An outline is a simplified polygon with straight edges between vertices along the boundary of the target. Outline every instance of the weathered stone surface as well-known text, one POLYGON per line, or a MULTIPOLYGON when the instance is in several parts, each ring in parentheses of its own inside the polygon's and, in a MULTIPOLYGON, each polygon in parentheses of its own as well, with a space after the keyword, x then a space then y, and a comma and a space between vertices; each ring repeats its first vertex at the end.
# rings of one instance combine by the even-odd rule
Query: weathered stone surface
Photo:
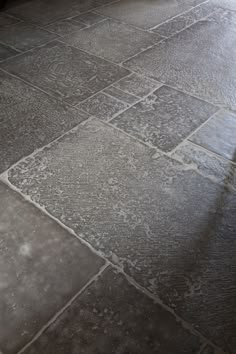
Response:
POLYGON ((14 163, 23 157, 28 155, 36 149, 41 147, 49 143, 56 138, 72 128, 89 117, 75 108, 69 107, 65 104, 29 86, 23 82, 1 71, 0 72, 0 153, 0 173, 7 169, 14 163))
POLYGON ((20 21, 20 20, 16 18, 5 13, 0 13, 0 28, 4 26, 12 25, 20 21))
POLYGON ((170 85, 207 100, 212 103, 227 108, 236 109, 236 97, 235 93, 236 83, 236 39, 235 35, 236 27, 236 13, 220 9, 201 22, 200 21, 176 35, 162 42, 131 59, 126 62, 125 66, 135 71, 140 72, 170 85))
POLYGON ((49 31, 54 33, 60 36, 70 35, 72 33, 78 31, 83 28, 87 26, 81 22, 77 21, 75 21, 72 19, 65 19, 67 20, 62 20, 50 25, 46 27, 45 28, 49 31))
POLYGON ((103 92, 104 92, 115 98, 128 104, 131 105, 138 101, 139 99, 139 98, 130 94, 119 89, 114 86, 110 86, 110 87, 104 90, 103 92))
POLYGON ((5 60, 19 53, 19 51, 17 51, 8 46, 4 45, 5 44, 0 43, 0 62, 5 60))
POLYGON ((31 347, 25 352, 28 354, 34 354, 38 353, 51 354, 53 353, 62 354, 68 353, 73 354, 123 353, 136 354, 160 354, 164 353, 181 354, 197 353, 200 346, 199 340, 191 334, 178 323, 172 315, 130 285, 122 275, 109 269, 87 289, 31 347))
POLYGON ((44 46, 31 51, 19 56, 14 60, 10 60, 2 64, 4 69, 24 79, 46 91, 60 98, 73 105, 75 105, 97 92, 121 78, 125 76, 129 73, 127 70, 117 66, 104 60, 91 55, 58 41, 54 41, 44 46))
POLYGON ((65 231, 56 223, 3 184, 0 183, 0 264, 1 271, 0 278, 1 299, 0 304, 0 351, 5 354, 12 354, 17 352, 74 296, 103 266, 104 262, 83 245, 74 237, 65 231))
POLYGON ((150 95, 144 100, 140 102, 112 120, 112 124, 145 142, 157 147, 161 150, 166 152, 170 151, 174 148, 193 131, 217 111, 217 108, 205 102, 184 94, 178 91, 165 86, 164 85, 150 95))
POLYGON ((86 25, 94 25, 96 23, 101 21, 105 19, 105 17, 93 12, 89 11, 75 17, 73 17, 73 20, 79 21, 85 24, 86 25))
POLYGON ((72 34, 63 38, 64 41, 76 47, 109 60, 116 63, 120 63, 147 48, 153 45, 162 39, 162 37, 133 27, 117 21, 109 19, 107 19, 83 30, 72 34))
POLYGON ((236 195, 228 190, 197 174, 186 166, 166 157, 152 156, 153 151, 101 122, 94 120, 80 126, 75 133, 67 135, 47 149, 22 163, 9 172, 10 181, 37 202, 44 206, 52 214, 74 230, 79 235, 117 264, 144 286, 170 306, 180 315, 213 341, 223 347, 227 341, 230 348, 234 349, 235 337, 235 302, 236 290, 235 286, 236 218, 236 195))
POLYGON ((199 130, 192 136, 190 140, 197 144, 202 146, 209 150, 214 152, 232 161, 236 162, 236 116, 230 112, 224 111, 220 111, 211 119, 199 130))

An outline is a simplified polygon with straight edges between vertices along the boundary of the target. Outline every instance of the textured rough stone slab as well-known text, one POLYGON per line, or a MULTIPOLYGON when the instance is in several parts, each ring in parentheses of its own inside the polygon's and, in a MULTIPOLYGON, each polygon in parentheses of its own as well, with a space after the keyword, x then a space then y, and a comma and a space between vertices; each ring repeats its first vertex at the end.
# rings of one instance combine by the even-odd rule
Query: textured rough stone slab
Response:
POLYGON ((130 94, 119 89, 114 86, 111 86, 103 91, 113 97, 117 98, 117 99, 126 103, 130 105, 131 105, 138 101, 139 99, 139 98, 130 94))
POLYGON ((19 22, 11 26, 0 27, 0 41, 5 44, 13 47, 18 50, 22 51, 26 51, 38 46, 42 45, 58 37, 54 34, 50 33, 45 30, 35 26, 33 26, 23 22, 19 22))
POLYGON ((53 216, 58 218, 110 259, 121 266, 142 285, 158 296, 180 315, 195 326, 208 338, 223 347, 226 340, 233 350, 235 341, 235 302, 236 290, 235 286, 236 218, 236 195, 194 172, 186 166, 168 158, 154 155, 152 150, 99 121, 89 121, 79 127, 75 133, 66 135, 52 146, 11 170, 9 175, 10 181, 33 199, 43 205, 53 216))
POLYGON ((109 60, 116 63, 119 63, 129 58, 147 48, 153 45, 162 39, 162 37, 133 27, 111 19, 107 19, 81 31, 72 34, 63 38, 64 41, 76 47, 109 60))
POLYGON ((236 165, 232 164, 231 162, 221 158, 216 155, 209 153, 205 150, 198 146, 188 141, 184 142, 186 143, 180 145, 172 155, 176 159, 181 162, 187 164, 189 169, 195 170, 204 176, 210 179, 215 182, 225 185, 230 188, 234 189, 236 192, 236 165))
POLYGON ((218 10, 204 20, 200 21, 176 35, 160 43, 126 62, 125 66, 154 78, 158 80, 207 100, 212 103, 227 108, 236 109, 236 97, 235 93, 236 83, 236 64, 235 60, 236 52, 235 38, 236 24, 236 13, 223 10, 218 10))
POLYGON ((224 8, 234 11, 236 11, 236 2, 233 0, 211 0, 214 5, 224 8))
POLYGON ((183 93, 165 86, 162 86, 144 100, 140 102, 112 120, 112 124, 145 142, 157 147, 161 150, 166 152, 170 151, 174 148, 194 130, 216 112, 217 108, 205 102, 184 94, 183 93))
POLYGON ((54 41, 44 46, 26 53, 18 57, 14 60, 9 60, 3 64, 3 68, 12 73, 24 79, 46 91, 60 98, 73 105, 75 105, 130 73, 127 70, 101 59, 65 44, 58 41, 54 41))
POLYGON ((211 119, 199 130, 189 139, 197 144, 202 146, 209 150, 214 152, 232 161, 236 162, 236 115, 226 111, 220 111, 211 119))
POLYGON ((139 1, 133 0, 122 0, 109 5, 108 5, 96 10, 99 13, 136 26, 145 29, 149 29, 165 21, 170 18, 179 14, 191 8, 191 1, 181 0, 173 1, 175 0, 166 1, 162 0, 152 1, 148 1, 143 0, 139 1))
POLYGON ((56 138, 72 128, 89 117, 86 114, 74 108, 69 107, 55 99, 29 86, 23 82, 1 71, 0 72, 0 98, 0 156, 0 173, 7 169, 14 163, 23 157, 28 155, 36 149, 41 147, 49 143, 56 138))
POLYGON ((122 275, 108 269, 98 280, 91 285, 45 333, 25 352, 28 354, 34 354, 38 353, 51 354, 53 353, 62 354, 68 353, 73 354, 78 353, 82 354, 103 353, 124 353, 135 354, 139 353, 160 354, 164 353, 181 354, 197 353, 200 346, 197 338, 192 335, 177 322, 172 315, 130 285, 122 275))
POLYGON ((17 54, 19 54, 19 51, 17 51, 8 46, 4 45, 5 44, 0 43, 0 62, 5 60, 17 54))
POLYGON ((107 121, 109 120, 115 115, 122 111, 126 108, 128 108, 128 104, 125 103, 118 100, 117 99, 105 94, 106 93, 99 93, 80 104, 78 107, 80 109, 103 120, 107 121))
POLYGON ((0 182, 0 232, 1 236, 0 243, 0 287, 1 291, 0 314, 0 349, 2 353, 7 354, 16 353, 23 346, 56 314, 101 268, 104 262, 83 245, 74 237, 69 234, 56 223, 22 198, 16 193, 10 190, 0 182))
POLYGON ((32 22, 42 26, 47 25, 66 18, 71 17, 100 6, 110 2, 110 0, 79 0, 81 1, 73 0, 67 0, 66 2, 63 0, 54 0, 50 1, 44 0, 37 0, 32 2, 27 2, 20 5, 9 10, 10 13, 24 20, 32 22))
POLYGON ((65 19, 67 20, 62 20, 50 25, 44 28, 47 28, 45 29, 56 34, 60 36, 70 35, 72 33, 78 31, 83 28, 87 26, 81 22, 77 21, 75 21, 72 19, 65 19))

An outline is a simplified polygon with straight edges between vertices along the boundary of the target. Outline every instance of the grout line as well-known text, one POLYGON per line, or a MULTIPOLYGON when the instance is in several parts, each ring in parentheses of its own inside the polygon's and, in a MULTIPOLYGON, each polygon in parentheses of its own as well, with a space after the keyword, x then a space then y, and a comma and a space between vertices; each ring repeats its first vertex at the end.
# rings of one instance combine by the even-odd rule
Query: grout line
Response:
POLYGON ((59 319, 60 316, 70 307, 85 290, 95 281, 101 276, 102 276, 104 272, 109 265, 107 261, 94 276, 71 298, 50 320, 45 324, 29 342, 21 349, 16 354, 20 354, 24 352, 32 345, 50 326, 59 319))
MULTIPOLYGON (((68 233, 75 237, 83 244, 89 248, 91 252, 95 254, 104 260, 108 264, 115 268, 124 275, 128 282, 134 286, 140 291, 153 300, 153 301, 161 306, 175 317, 176 321, 181 323, 181 325, 185 328, 191 333, 199 337, 203 341, 218 349, 215 345, 199 332, 190 324, 175 313, 173 309, 166 305, 160 300, 158 296, 151 293, 142 286, 138 284, 135 280, 124 272, 121 265, 114 264, 109 260, 106 257, 101 251, 97 251, 92 245, 80 236, 76 234, 74 230, 63 223, 58 219, 49 213, 46 208, 42 206, 33 200, 32 200, 30 196, 25 194, 17 187, 16 187, 9 181, 7 172, 6 172, 0 176, 0 180, 4 183, 11 189, 21 195, 23 199, 30 203, 53 220, 58 224, 64 229, 68 231, 68 233)), ((45 327, 37 336, 35 340, 45 331, 45 327)), ((27 349, 25 347, 17 354, 21 354, 23 349, 27 349)), ((26 346, 28 347, 32 342, 32 341, 26 346)))
POLYGON ((199 350, 197 354, 202 354, 204 349, 207 347, 207 344, 202 344, 202 345, 199 350))
POLYGON ((1 63, 9 59, 19 55, 20 54, 24 53, 20 50, 11 45, 4 42, 0 40, 0 44, 2 44, 4 46, 11 48, 13 50, 18 52, 18 53, 14 55, 9 57, 6 59, 1 60, 0 63, 1 63))

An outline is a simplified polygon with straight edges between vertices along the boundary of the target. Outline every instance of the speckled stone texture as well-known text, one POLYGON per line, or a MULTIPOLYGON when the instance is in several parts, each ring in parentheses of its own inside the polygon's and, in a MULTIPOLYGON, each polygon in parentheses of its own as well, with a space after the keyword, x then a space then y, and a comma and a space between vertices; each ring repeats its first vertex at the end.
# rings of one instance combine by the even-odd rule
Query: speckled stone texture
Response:
POLYGON ((157 147, 161 150, 166 152, 170 151, 174 148, 193 131, 200 125, 216 112, 217 108, 205 102, 168 87, 163 85, 144 100, 127 110, 122 114, 117 116, 111 123, 128 133, 153 146, 157 147))
POLYGON ((53 42, 22 55, 14 59, 2 64, 4 69, 36 85, 47 92, 59 98, 63 99, 70 104, 75 105, 89 97, 109 85, 125 76, 129 73, 127 70, 112 64, 104 60, 84 52, 58 41, 53 42))
POLYGON ((191 137, 191 141, 197 144, 226 158, 235 162, 236 164, 236 115, 226 111, 220 111, 211 119, 195 134, 191 137))
POLYGON ((179 314, 217 344, 224 346, 226 340, 232 347, 235 342, 235 317, 234 308, 236 289, 233 285, 236 275, 235 271, 236 231, 236 195, 194 172, 186 166, 168 158, 153 154, 153 150, 148 148, 99 121, 94 120, 81 125, 77 131, 64 137, 43 152, 21 163, 9 173, 9 180, 24 193, 45 207, 54 217, 58 218, 112 261, 119 265, 139 283, 153 293, 157 295, 179 314))
POLYGON ((69 35, 76 31, 78 31, 87 26, 81 22, 73 20, 74 19, 65 19, 67 20, 62 20, 50 25, 44 28, 46 29, 46 30, 54 33, 58 35, 58 36, 62 36, 69 35))
POLYGON ((236 39, 235 35, 236 27, 236 13, 220 9, 204 20, 200 21, 183 31, 148 50, 140 54, 126 62, 125 66, 135 71, 143 73, 158 80, 197 96, 217 105, 227 108, 236 109, 236 98, 235 94, 236 82, 236 39))
POLYGON ((93 54, 104 58, 116 63, 119 63, 124 61, 143 50, 153 45, 162 39, 161 36, 143 31, 111 19, 107 19, 79 32, 76 32, 71 35, 64 38, 64 41, 74 46, 93 54))
POLYGON ((80 111, 75 108, 69 107, 65 104, 60 102, 44 93, 29 86, 23 82, 7 74, 0 71, 0 97, 0 155, 0 173, 7 169, 14 163, 23 157, 28 155, 36 149, 41 147, 49 143, 84 120, 88 118, 88 115, 80 111))
POLYGON ((5 60, 20 53, 21 52, 17 51, 14 49, 1 43, 0 44, 0 62, 5 60))
POLYGON ((74 237, 65 231, 56 223, 26 201, 19 195, 0 183, 0 266, 1 270, 0 277, 1 300, 0 305, 0 352, 6 354, 14 354, 31 339, 51 317, 65 305, 88 281, 93 276, 100 270, 104 262, 83 245, 74 237))
POLYGON ((148 353, 153 354, 171 353, 174 354, 185 354, 197 353, 200 346, 199 340, 191 334, 178 323, 172 315, 137 290, 131 285, 127 283, 126 279, 120 274, 115 272, 110 268, 80 296, 54 324, 30 349, 25 351, 28 354, 34 354, 39 353, 50 354, 54 353, 61 354, 69 353, 72 354, 96 354, 115 353, 144 354, 148 353))

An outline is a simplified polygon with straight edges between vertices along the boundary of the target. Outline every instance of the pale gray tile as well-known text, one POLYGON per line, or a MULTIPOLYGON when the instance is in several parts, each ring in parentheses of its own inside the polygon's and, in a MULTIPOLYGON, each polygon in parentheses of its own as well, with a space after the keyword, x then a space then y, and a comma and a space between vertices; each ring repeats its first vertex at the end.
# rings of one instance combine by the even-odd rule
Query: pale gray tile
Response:
POLYGON ((0 27, 0 41, 5 44, 13 47, 18 50, 22 51, 26 51, 38 46, 42 45, 48 42, 57 38, 55 34, 50 33, 45 30, 28 24, 23 22, 19 22, 11 26, 0 27))
POLYGON ((139 99, 139 98, 130 94, 119 89, 114 86, 111 86, 109 87, 102 92, 104 92, 130 105, 131 105, 138 101, 139 99))
POLYGON ((186 166, 166 157, 152 157, 153 151, 100 121, 93 120, 82 125, 72 134, 68 134, 48 149, 28 159, 10 171, 9 178, 11 182, 32 199, 45 207, 47 211, 70 227, 79 235, 114 262, 120 266, 140 284, 159 297, 182 317, 197 328, 207 337, 220 346, 225 346, 225 340, 232 349, 235 342, 235 302, 236 290, 235 286, 236 270, 235 263, 236 241, 236 194, 194 172, 186 166))
POLYGON ((109 120, 115 115, 121 111, 128 107, 128 105, 127 104, 107 95, 103 93, 98 93, 80 104, 78 107, 80 109, 103 120, 107 121, 109 120))
POLYGON ((119 63, 123 61, 160 41, 162 37, 156 35, 133 27, 111 19, 107 19, 92 26, 84 29, 77 33, 72 34, 63 38, 64 41, 74 46, 82 49, 86 51, 117 63, 119 63))
POLYGON ((205 102, 183 93, 165 86, 162 86, 152 94, 145 99, 115 118, 111 122, 112 124, 130 134, 166 152, 170 151, 174 148, 199 126, 217 111, 217 108, 205 102))
POLYGON ((202 146, 209 150, 214 152, 232 161, 236 162, 236 116, 230 112, 226 111, 220 111, 211 119, 196 133, 189 139, 197 144, 202 146))
POLYGON ((82 354, 115 353, 144 354, 161 354, 165 353, 178 354, 184 354, 197 353, 200 346, 199 340, 185 329, 175 319, 172 315, 130 285, 121 273, 117 273, 110 268, 83 293, 42 336, 25 352, 28 354, 34 354, 38 353, 51 354, 53 353, 62 354, 68 353, 73 354, 77 353, 82 354))
POLYGON ((79 21, 85 24, 86 25, 90 26, 105 19, 107 17, 105 17, 93 12, 87 12, 85 13, 84 13, 75 17, 73 17, 73 20, 79 21))
POLYGON ((233 0, 211 0, 213 4, 215 4, 217 6, 228 9, 234 11, 236 11, 236 2, 233 0))
POLYGON ((215 104, 228 108, 236 109, 236 97, 234 93, 236 85, 235 39, 236 21, 236 13, 222 10, 218 10, 203 21, 200 21, 183 31, 148 50, 127 61, 124 65, 135 71, 143 73, 158 80, 207 100, 215 104))
POLYGON ((75 21, 72 19, 67 19, 55 23, 45 27, 46 29, 47 30, 56 34, 60 36, 64 36, 69 35, 74 32, 78 31, 83 28, 87 26, 81 22, 75 21))
POLYGON ((139 97, 143 97, 147 95, 152 91, 155 89, 159 88, 162 84, 161 84, 156 81, 140 76, 136 74, 131 74, 123 79, 114 84, 114 86, 124 91, 139 97))
POLYGON ((3 68, 12 73, 24 79, 61 99, 63 99, 70 104, 75 105, 123 77, 129 74, 129 71, 120 67, 58 41, 54 41, 42 47, 38 48, 19 56, 14 60, 9 60, 3 64, 3 68))
POLYGON ((87 115, 62 103, 31 87, 19 80, 11 76, 0 71, 0 98, 0 156, 0 173, 7 169, 11 165, 23 157, 28 155, 36 149, 45 145, 72 128, 88 117, 87 115))
POLYGON ((0 266, 1 270, 0 277, 1 291, 0 314, 0 350, 5 354, 13 354, 17 352, 71 299, 101 268, 104 262, 93 253, 77 239, 69 234, 51 219, 0 182, 0 231, 1 235, 0 246, 0 266))

